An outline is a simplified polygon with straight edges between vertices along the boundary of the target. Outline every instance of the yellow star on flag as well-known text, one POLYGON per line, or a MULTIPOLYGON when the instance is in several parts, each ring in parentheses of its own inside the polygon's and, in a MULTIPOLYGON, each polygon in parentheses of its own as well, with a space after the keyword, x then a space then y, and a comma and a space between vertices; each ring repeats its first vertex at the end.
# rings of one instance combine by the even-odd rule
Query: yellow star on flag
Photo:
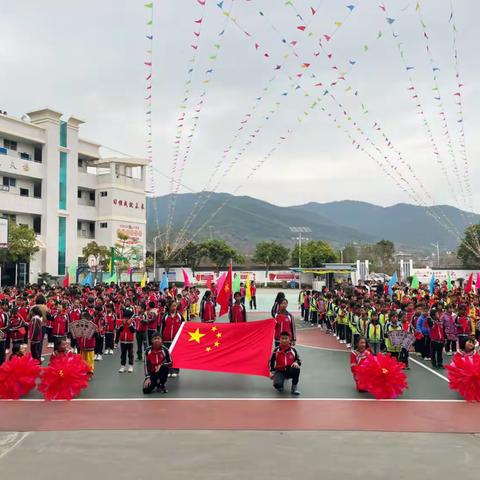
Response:
POLYGON ((211 331, 215 332, 216 330, 217 332, 217 327, 213 326, 215 327, 212 327, 211 331))
POLYGON ((201 334, 199 328, 197 328, 195 332, 188 332, 188 333, 190 336, 189 342, 191 341, 195 341, 198 343, 200 343, 200 339, 207 334, 201 334))
POLYGON ((215 347, 218 347, 220 344, 217 340, 214 344, 215 347))
POLYGON ((222 332, 221 334, 220 332, 216 334, 216 337, 219 338, 222 336, 222 332))
POLYGON ((205 350, 208 352, 212 351, 211 350, 211 347, 207 347, 205 350))

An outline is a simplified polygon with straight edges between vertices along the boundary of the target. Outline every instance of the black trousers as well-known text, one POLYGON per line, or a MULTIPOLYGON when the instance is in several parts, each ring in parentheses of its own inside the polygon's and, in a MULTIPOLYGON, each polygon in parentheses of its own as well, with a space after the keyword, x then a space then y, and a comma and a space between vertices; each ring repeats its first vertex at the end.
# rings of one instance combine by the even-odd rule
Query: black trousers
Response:
POLYGON ((156 330, 148 329, 147 332, 148 341, 148 345, 151 346, 152 344, 152 337, 155 332, 156 334, 156 330))
POLYGON ((304 308, 304 321, 307 322, 309 321, 309 312, 310 314, 309 308, 304 308))
POLYGON ((257 309, 256 296, 252 296, 250 302, 249 301, 250 305, 250 309, 252 309, 252 308, 256 310, 257 309))
POLYGON ((421 354, 423 359, 431 357, 430 356, 430 337, 426 335, 425 335, 421 341, 422 341, 421 348, 421 354))
POLYGON ((448 354, 451 350, 454 354, 457 350, 457 340, 447 340, 445 346, 445 350, 448 354))
POLYGON ((133 365, 134 363, 133 343, 122 343, 120 344, 121 350, 121 365, 124 366, 126 365, 127 353, 128 355, 128 359, 129 365, 133 365))
POLYGON ((54 342, 53 337, 53 327, 48 327, 48 325, 45 329, 46 331, 48 343, 52 343, 54 342))
POLYGON ((147 337, 146 332, 136 332, 135 337, 136 335, 137 350, 136 355, 137 353, 137 359, 141 360, 143 357, 143 353, 144 351, 147 347, 147 337))
POLYGON ((101 355, 103 354, 104 344, 104 336, 99 334, 96 336, 96 340, 94 352, 97 355, 101 355))
POLYGON ((443 348, 444 344, 443 341, 431 341, 431 361, 433 366, 435 367, 439 367, 443 366, 443 348))
POLYGON ((407 368, 408 366, 409 353, 407 349, 403 348, 401 350, 398 358, 400 362, 404 363, 407 368))
POLYGON ((169 371, 169 367, 162 365, 159 371, 148 376, 145 380, 148 378, 150 379, 150 385, 146 386, 144 381, 143 389, 143 393, 146 394, 152 393, 156 387, 161 386, 163 387, 167 381, 169 371))
POLYGON ((313 324, 318 324, 318 311, 311 311, 310 314, 310 322, 313 324))
POLYGON ((0 365, 4 363, 6 358, 6 342, 5 340, 1 340, 0 343, 0 365))
POLYGON ((105 348, 109 350, 113 350, 114 348, 114 332, 106 332, 105 335, 105 348))
POLYGON ((276 389, 282 389, 284 385, 285 379, 292 379, 292 386, 298 385, 300 373, 300 368, 287 367, 286 371, 279 371, 275 372, 273 380, 273 384, 276 389))
POLYGON ((349 325, 347 325, 345 326, 346 330, 346 342, 347 344, 351 344, 352 342, 352 332, 349 325))
POLYGON ((31 353, 32 357, 40 362, 41 361, 42 347, 43 347, 42 342, 32 342, 30 346, 31 353))

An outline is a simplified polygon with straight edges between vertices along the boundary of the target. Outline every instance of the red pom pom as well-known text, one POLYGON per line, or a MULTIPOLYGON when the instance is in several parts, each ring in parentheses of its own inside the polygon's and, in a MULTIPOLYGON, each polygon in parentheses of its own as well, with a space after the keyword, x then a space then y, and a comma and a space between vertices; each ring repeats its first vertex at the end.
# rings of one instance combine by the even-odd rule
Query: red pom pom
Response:
POLYGON ((85 389, 88 385, 89 377, 89 367, 82 359, 80 355, 71 354, 67 354, 52 359, 50 365, 42 370, 40 383, 38 389, 43 395, 46 400, 70 400, 80 394, 81 390, 85 389))
POLYGON ((476 354, 472 356, 456 357, 451 364, 446 366, 448 372, 449 388, 456 391, 467 401, 471 402, 475 401, 480 402, 480 355, 476 354))
POLYGON ((355 374, 359 389, 368 391, 377 399, 390 399, 397 398, 407 387, 406 376, 403 371, 404 365, 389 355, 378 354, 369 356, 355 369, 355 374))
POLYGON ((21 357, 15 355, 11 360, 7 361, 0 366, 0 398, 5 399, 11 399, 15 400, 25 395, 35 387, 37 379, 40 373, 40 367, 37 361, 32 358, 29 353, 21 357))

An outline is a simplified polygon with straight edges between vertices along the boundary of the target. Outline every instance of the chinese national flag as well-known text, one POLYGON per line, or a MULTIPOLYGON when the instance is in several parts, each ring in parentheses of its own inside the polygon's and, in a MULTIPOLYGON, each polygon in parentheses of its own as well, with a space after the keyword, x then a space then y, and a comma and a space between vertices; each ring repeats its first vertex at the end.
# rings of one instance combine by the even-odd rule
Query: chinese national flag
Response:
POLYGON ((275 321, 271 319, 242 323, 217 323, 213 324, 190 322, 184 322, 170 350, 174 367, 188 369, 262 376, 269 376, 269 360, 271 356, 275 321))
POLYGON ((232 297, 232 265, 230 264, 229 270, 222 286, 217 295, 217 302, 220 306, 220 310, 219 315, 220 317, 228 312, 230 304, 232 297))

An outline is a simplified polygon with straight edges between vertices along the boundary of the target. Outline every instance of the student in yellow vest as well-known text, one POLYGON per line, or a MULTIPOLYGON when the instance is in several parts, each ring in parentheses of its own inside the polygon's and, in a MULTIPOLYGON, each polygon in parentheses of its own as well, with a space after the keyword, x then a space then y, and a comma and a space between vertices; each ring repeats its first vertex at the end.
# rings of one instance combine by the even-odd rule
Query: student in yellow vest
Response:
POLYGON ((393 346, 388 335, 391 331, 402 331, 402 326, 398 320, 398 316, 396 312, 390 312, 390 319, 385 325, 384 329, 385 343, 387 351, 390 355, 398 359, 401 349, 401 345, 397 345, 393 346))
POLYGON ((312 292, 309 310, 310 308, 310 315, 309 315, 311 324, 315 324, 318 325, 318 310, 317 306, 318 292, 314 290, 312 290, 312 292))
POLYGON ((381 345, 384 337, 383 334, 383 330, 378 320, 378 315, 375 311, 371 313, 371 318, 366 328, 366 337, 372 354, 376 354, 380 353, 381 349, 381 345))
POLYGON ((348 313, 345 302, 343 300, 339 306, 337 313, 337 324, 339 343, 346 343, 346 333, 348 321, 348 313))

